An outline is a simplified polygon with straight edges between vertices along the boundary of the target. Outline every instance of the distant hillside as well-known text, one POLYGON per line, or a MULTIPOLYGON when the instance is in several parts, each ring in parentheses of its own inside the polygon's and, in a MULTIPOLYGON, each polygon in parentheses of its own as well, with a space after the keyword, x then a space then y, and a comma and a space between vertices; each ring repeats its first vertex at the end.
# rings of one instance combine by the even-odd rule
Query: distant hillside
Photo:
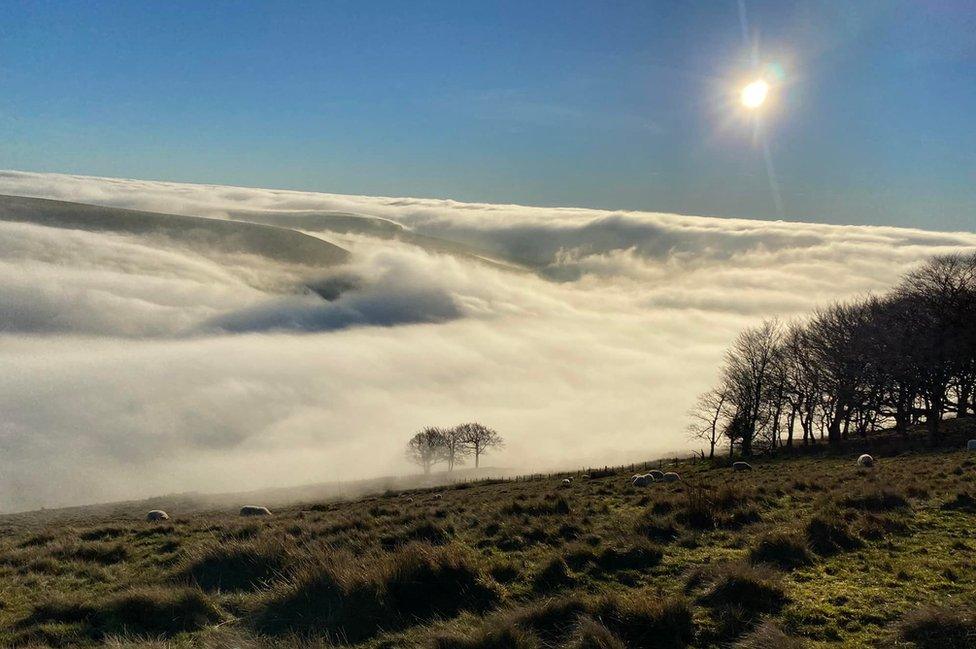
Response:
POLYGON ((385 239, 393 239, 434 252, 455 255, 512 269, 525 268, 524 264, 520 261, 505 257, 495 252, 469 244, 416 233, 393 221, 383 218, 346 212, 326 211, 290 212, 250 210, 236 210, 228 213, 229 218, 242 221, 291 228, 313 232, 334 232, 344 234, 356 234, 385 239))
POLYGON ((7 527, 17 527, 24 524, 61 524, 107 516, 134 516, 140 519, 146 510, 158 508, 187 515, 223 509, 234 511, 244 503, 257 503, 274 508, 312 502, 352 499, 382 493, 386 491, 437 487, 492 478, 506 478, 515 475, 512 470, 501 468, 482 467, 478 469, 458 469, 452 472, 435 472, 428 476, 417 474, 398 476, 384 476, 359 480, 326 482, 284 487, 269 488, 243 492, 208 493, 192 492, 155 496, 138 500, 103 503, 0 514, 0 532, 7 527))
POLYGON ((259 255, 281 262, 314 266, 327 266, 339 264, 347 260, 349 253, 340 247, 318 238, 287 228, 249 222, 176 215, 98 206, 45 199, 10 196, 0 196, 0 220, 30 223, 49 227, 114 232, 125 234, 164 237, 203 252, 215 250, 227 253, 243 253, 259 255))

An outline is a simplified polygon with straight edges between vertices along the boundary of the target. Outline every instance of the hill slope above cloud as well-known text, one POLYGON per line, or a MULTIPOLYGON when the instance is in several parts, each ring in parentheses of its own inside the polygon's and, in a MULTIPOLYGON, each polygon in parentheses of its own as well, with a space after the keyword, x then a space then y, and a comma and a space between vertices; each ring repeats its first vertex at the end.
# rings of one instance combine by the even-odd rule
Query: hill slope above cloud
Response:
POLYGON ((226 253, 254 254, 285 263, 313 266, 330 266, 345 262, 349 255, 346 250, 324 240, 287 228, 249 222, 176 215, 15 196, 0 196, 0 220, 30 223, 43 226, 92 231, 103 231, 136 235, 156 235, 193 247, 196 251, 217 250, 226 253))

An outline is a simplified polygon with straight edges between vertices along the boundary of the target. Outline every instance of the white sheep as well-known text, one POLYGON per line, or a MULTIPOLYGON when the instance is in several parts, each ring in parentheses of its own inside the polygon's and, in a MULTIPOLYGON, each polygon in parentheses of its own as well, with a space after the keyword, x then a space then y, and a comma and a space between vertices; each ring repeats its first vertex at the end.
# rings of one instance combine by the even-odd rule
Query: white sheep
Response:
POLYGON ((633 486, 638 487, 644 487, 650 485, 654 481, 652 477, 648 474, 642 475, 636 475, 632 478, 632 482, 633 486))
POLYGON ((152 510, 147 513, 146 518, 146 522, 153 522, 169 520, 170 518, 166 512, 162 510, 152 510))
POLYGON ((972 451, 976 451, 976 439, 969 439, 967 443, 967 450, 972 451))
POLYGON ((668 472, 663 474, 662 481, 667 482, 671 482, 680 481, 680 477, 678 473, 674 472, 668 472))
POLYGON ((871 455, 867 454, 863 454, 858 457, 857 462, 858 466, 865 467, 872 467, 874 464, 874 459, 871 455))
POLYGON ((262 506, 246 505, 240 509, 240 516, 270 516, 272 512, 267 508, 262 506))
POLYGON ((650 470, 646 475, 651 477, 652 480, 657 481, 662 481, 664 478, 664 472, 657 470, 650 470))
POLYGON ((562 481, 562 485, 565 486, 571 486, 572 484, 572 479, 570 478, 564 478, 562 481))
POLYGON ((750 471, 754 469, 749 463, 742 461, 737 461, 732 464, 733 471, 750 471))

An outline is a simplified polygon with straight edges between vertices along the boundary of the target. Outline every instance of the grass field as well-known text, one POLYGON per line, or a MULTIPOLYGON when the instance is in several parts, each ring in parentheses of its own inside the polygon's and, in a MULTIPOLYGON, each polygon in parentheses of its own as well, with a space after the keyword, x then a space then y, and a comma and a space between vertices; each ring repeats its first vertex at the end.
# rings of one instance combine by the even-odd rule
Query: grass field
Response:
POLYGON ((27 515, 0 521, 0 646, 73 646, 77 645, 245 647, 296 646, 428 647, 435 649, 705 647, 976 647, 976 454, 959 449, 961 440, 976 436, 976 424, 954 420, 947 449, 931 450, 890 439, 874 449, 878 463, 870 470, 856 466, 857 449, 755 458, 753 471, 734 473, 721 463, 683 461, 665 466, 682 474, 682 482, 633 487, 628 469, 574 473, 571 486, 558 477, 482 482, 281 508, 268 518, 239 518, 234 511, 195 513, 153 525, 131 515, 73 519, 70 523, 34 522, 27 515))

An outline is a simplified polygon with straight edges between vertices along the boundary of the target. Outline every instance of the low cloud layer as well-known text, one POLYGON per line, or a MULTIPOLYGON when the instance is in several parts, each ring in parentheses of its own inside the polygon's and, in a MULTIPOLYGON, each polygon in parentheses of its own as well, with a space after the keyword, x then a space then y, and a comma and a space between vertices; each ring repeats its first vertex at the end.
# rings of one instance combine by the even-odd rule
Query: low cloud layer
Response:
POLYGON ((228 219, 245 211, 286 214, 343 212, 390 219, 419 234, 455 241, 521 266, 514 270, 363 233, 313 233, 352 252, 343 266, 316 268, 226 251, 209 254, 151 234, 68 229, 0 220, 0 413, 0 511, 195 490, 231 490, 408 472, 401 449, 406 438, 419 426, 478 419, 501 430, 509 445, 488 463, 528 469, 637 461, 685 447, 685 412, 700 390, 711 384, 725 346, 738 330, 767 315, 801 315, 823 301, 884 290, 907 268, 932 254, 976 247, 976 234, 705 218, 662 214, 468 204, 435 200, 365 197, 0 171, 0 193, 228 219))

